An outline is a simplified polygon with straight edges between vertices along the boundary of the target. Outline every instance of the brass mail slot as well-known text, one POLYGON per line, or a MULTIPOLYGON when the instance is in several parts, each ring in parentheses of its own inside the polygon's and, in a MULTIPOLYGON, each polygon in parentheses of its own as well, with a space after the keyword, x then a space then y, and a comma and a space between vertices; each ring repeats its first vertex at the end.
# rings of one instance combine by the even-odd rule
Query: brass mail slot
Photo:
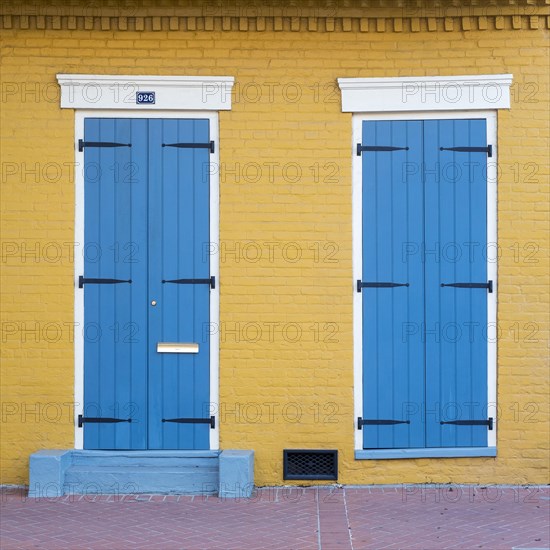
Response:
POLYGON ((176 353, 195 354, 199 352, 199 343, 182 343, 162 342, 158 342, 157 345, 157 353, 176 353))

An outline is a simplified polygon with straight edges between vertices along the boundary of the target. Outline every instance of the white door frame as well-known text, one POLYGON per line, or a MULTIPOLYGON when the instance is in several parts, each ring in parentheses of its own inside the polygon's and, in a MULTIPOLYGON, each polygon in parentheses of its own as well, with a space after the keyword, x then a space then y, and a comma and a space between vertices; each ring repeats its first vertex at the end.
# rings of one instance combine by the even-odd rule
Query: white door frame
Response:
MULTIPOLYGON (((213 76, 58 74, 57 79, 61 89, 60 107, 75 110, 75 133, 74 137, 75 165, 75 297, 74 314, 75 318, 74 347, 75 359, 74 404, 75 449, 83 449, 83 431, 77 424, 78 414, 83 414, 84 398, 84 293, 77 287, 78 276, 84 274, 84 157, 77 147, 78 139, 84 138, 84 119, 89 117, 102 118, 138 118, 209 119, 210 137, 215 143, 214 153, 209 157, 215 167, 219 167, 219 111, 231 109, 234 78, 229 76, 213 76), (147 104, 138 105, 139 95, 152 96, 147 104)), ((210 173, 210 240, 214 250, 219 251, 219 169, 210 173)), ((210 336, 210 407, 218 409, 219 395, 219 329, 210 336)), ((219 283, 210 292, 210 321, 212 327, 219 327, 219 299, 220 295, 219 272, 219 254, 212 254, 209 271, 219 283)), ((219 450, 219 420, 209 434, 210 449, 219 450)))

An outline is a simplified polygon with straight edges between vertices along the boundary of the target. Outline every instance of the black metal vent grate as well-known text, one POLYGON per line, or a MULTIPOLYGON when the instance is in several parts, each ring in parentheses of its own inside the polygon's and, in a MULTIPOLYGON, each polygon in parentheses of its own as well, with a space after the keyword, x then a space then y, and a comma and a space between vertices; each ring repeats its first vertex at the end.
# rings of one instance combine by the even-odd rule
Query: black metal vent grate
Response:
POLYGON ((338 480, 338 450, 283 450, 283 467, 284 471, 283 478, 286 480, 338 480))

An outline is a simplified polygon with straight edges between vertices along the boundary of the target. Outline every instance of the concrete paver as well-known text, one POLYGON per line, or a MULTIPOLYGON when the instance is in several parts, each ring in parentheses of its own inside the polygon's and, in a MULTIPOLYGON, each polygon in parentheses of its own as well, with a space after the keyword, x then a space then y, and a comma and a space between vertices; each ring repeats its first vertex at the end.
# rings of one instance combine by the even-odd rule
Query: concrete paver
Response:
POLYGON ((22 491, 4 491, 1 501, 0 546, 3 550, 23 548, 60 549, 124 549, 128 548, 210 550, 248 549, 345 550, 376 549, 545 549, 550 547, 550 489, 546 487, 494 487, 484 488, 465 486, 403 486, 390 487, 270 488, 257 489, 252 499, 233 500, 214 497, 146 495, 76 495, 47 499, 28 499, 22 491))

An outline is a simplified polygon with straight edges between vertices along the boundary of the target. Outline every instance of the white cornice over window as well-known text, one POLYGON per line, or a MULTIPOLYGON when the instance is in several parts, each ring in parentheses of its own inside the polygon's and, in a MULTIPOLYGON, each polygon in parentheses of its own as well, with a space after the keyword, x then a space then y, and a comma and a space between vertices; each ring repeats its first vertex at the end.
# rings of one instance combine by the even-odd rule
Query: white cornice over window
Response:
POLYGON ((57 79, 61 89, 61 108, 85 109, 184 110, 206 110, 215 111, 231 109, 231 94, 234 81, 234 77, 164 76, 104 75, 58 74, 57 79), (145 103, 138 103, 138 94, 148 94, 150 101, 145 103))
POLYGON ((510 91, 513 75, 509 74, 488 75, 457 76, 449 77, 408 77, 386 78, 339 78, 338 82, 342 95, 342 112, 401 112, 406 111, 469 110, 510 109, 510 91))

